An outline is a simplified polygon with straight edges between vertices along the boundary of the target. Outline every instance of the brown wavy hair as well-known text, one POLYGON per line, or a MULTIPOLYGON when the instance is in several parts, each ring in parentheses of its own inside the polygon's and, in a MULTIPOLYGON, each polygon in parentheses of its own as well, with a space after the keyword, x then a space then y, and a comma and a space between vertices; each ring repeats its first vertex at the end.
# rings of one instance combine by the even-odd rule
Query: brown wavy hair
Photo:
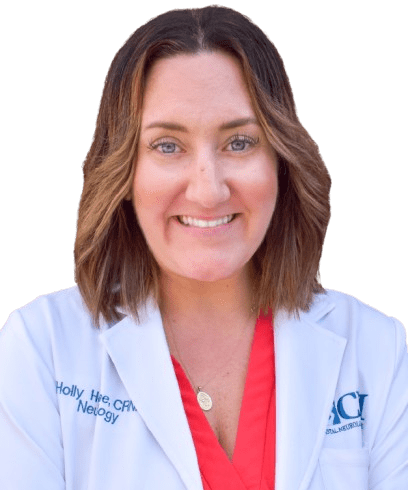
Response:
POLYGON ((295 314, 310 307, 314 294, 324 291, 319 281, 319 264, 325 235, 330 216, 329 194, 331 181, 316 144, 298 120, 292 92, 280 55, 264 33, 245 16, 229 8, 210 6, 199 9, 173 10, 156 17, 135 31, 115 56, 106 78, 93 141, 83 166, 84 184, 79 207, 75 251, 75 278, 84 301, 96 326, 102 320, 113 323, 122 317, 117 307, 126 308, 138 322, 140 310, 151 293, 158 301, 159 295, 158 280, 160 271, 138 224, 132 203, 126 198, 132 187, 140 131, 142 102, 148 70, 157 59, 183 54, 219 51, 233 55, 240 61, 256 115, 279 160, 278 181, 279 191, 275 211, 263 242, 253 257, 255 301, 258 311, 283 308, 295 314))

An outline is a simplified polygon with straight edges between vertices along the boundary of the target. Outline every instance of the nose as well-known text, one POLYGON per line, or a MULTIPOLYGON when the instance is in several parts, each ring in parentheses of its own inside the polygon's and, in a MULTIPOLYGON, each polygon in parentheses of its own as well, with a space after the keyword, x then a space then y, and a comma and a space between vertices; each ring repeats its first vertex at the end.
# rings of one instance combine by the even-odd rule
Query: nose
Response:
POLYGON ((218 205, 226 201, 230 198, 230 189, 224 177, 220 163, 214 155, 210 155, 207 153, 198 158, 191 166, 191 171, 189 175, 189 180, 186 192, 186 199, 196 203, 207 209, 214 208, 218 205))

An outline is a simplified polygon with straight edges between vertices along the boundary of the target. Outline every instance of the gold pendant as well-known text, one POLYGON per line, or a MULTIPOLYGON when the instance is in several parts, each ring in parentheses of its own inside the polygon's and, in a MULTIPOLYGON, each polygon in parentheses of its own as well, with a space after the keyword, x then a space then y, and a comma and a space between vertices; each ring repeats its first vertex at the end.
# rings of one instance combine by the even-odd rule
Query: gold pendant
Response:
POLYGON ((207 411, 209 411, 212 407, 212 400, 210 396, 206 392, 202 391, 201 391, 200 387, 198 387, 197 398, 198 403, 202 410, 207 411))

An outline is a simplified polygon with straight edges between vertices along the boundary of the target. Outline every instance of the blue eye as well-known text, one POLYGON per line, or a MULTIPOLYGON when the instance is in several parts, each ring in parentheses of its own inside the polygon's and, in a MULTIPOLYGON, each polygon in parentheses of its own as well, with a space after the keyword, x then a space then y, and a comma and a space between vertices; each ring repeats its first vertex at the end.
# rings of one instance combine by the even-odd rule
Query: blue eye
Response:
POLYGON ((231 143, 231 148, 235 151, 243 151, 248 143, 248 142, 241 140, 236 140, 232 142, 231 143))
POLYGON ((157 146, 161 147, 161 149, 163 153, 174 153, 176 149, 176 147, 175 143, 162 143, 159 145, 157 146))
POLYGON ((229 147, 229 151, 236 152, 242 152, 246 150, 250 147, 253 147, 257 145, 259 141, 259 138, 255 139, 248 136, 238 135, 234 135, 231 139, 227 146, 227 150, 229 147))
POLYGON ((149 148, 153 150, 158 150, 160 153, 165 154, 170 154, 179 153, 181 150, 177 144, 173 142, 167 141, 157 141, 159 142, 151 143, 149 144, 149 148))

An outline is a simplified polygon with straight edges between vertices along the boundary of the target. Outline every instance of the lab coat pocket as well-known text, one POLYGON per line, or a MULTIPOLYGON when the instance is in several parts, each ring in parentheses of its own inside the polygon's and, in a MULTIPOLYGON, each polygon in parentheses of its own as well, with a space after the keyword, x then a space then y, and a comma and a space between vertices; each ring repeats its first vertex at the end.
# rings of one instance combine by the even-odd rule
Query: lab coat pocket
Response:
POLYGON ((369 456, 368 449, 342 449, 324 448, 321 452, 319 463, 325 490, 343 490, 347 489, 358 490, 368 490, 368 478, 369 456))

